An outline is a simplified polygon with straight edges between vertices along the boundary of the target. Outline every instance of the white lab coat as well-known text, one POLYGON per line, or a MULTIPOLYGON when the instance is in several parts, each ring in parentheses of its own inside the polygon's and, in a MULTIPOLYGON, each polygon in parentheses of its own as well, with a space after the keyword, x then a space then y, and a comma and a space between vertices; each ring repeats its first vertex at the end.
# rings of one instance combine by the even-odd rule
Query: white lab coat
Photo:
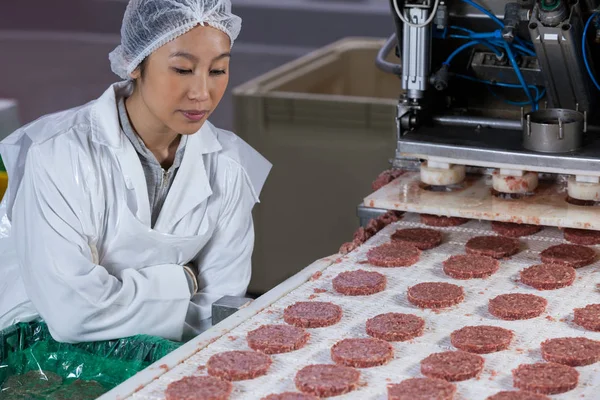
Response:
POLYGON ((0 143, 0 151, 9 175, 9 187, 0 207, 0 329, 17 322, 31 320, 39 314, 45 319, 54 338, 66 342, 95 341, 141 334, 154 335, 176 340, 198 333, 210 325, 211 304, 224 295, 244 295, 250 279, 254 236, 251 212, 271 167, 263 157, 239 138, 206 122, 199 132, 189 137, 181 165, 154 228, 150 225, 151 215, 144 173, 135 149, 120 129, 116 99, 119 92, 130 91, 130 85, 122 82, 111 86, 100 98, 81 107, 44 117, 18 130, 0 143), (198 266, 200 292, 191 299, 183 265, 191 262, 198 266))

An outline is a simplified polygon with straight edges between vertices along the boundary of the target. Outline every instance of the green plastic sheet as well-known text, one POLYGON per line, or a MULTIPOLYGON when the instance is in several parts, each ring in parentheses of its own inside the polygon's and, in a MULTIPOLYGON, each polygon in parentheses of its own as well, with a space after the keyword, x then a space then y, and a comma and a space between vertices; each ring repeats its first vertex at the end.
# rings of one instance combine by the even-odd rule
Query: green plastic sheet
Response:
POLYGON ((101 394, 113 388, 180 346, 181 344, 160 338, 142 335, 108 341, 73 344, 59 343, 52 338, 44 321, 37 320, 30 323, 19 324, 0 332, 0 400, 74 399, 83 400, 96 398, 101 394))

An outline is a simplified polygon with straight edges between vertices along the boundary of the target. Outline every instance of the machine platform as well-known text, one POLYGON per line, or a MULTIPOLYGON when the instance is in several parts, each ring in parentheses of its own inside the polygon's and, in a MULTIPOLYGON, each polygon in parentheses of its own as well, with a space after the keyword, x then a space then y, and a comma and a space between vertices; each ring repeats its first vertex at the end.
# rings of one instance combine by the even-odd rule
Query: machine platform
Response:
POLYGON ((364 205, 370 207, 439 215, 485 220, 492 220, 569 228, 600 230, 600 207, 578 206, 567 203, 566 185, 541 181, 534 195, 516 200, 502 199, 493 196, 491 192, 492 184, 490 175, 467 176, 462 190, 450 192, 434 192, 422 189, 419 172, 407 172, 394 181, 365 198, 364 205))

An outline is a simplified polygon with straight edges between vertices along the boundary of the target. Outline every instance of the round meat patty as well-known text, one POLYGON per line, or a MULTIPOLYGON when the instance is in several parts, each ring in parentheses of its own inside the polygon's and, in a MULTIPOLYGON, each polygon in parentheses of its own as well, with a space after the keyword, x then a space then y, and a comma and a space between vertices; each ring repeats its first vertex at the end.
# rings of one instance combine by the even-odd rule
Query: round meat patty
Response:
POLYGON ((492 257, 498 259, 508 257, 518 253, 520 247, 520 243, 517 239, 500 236, 480 236, 470 239, 466 244, 466 252, 469 254, 475 254, 492 257))
POLYGON ((384 244, 380 246, 370 249, 367 254, 367 259, 369 263, 375 266, 386 267, 406 267, 415 264, 419 259, 421 251, 414 246, 399 242, 394 241, 394 242, 384 244))
POLYGON ((532 392, 550 395, 564 393, 574 389, 578 385, 579 374, 577 370, 572 367, 554 363, 537 363, 535 364, 523 364, 512 371, 514 387, 532 392))
POLYGON ((166 400, 228 400, 234 386, 231 383, 211 376, 200 376, 198 377, 185 377, 178 381, 169 384, 165 392, 166 400))
POLYGON ((515 238, 526 236, 529 236, 541 231, 543 227, 538 225, 522 224, 496 221, 492 221, 491 225, 493 231, 503 236, 515 238))
POLYGON ((453 217, 439 216, 427 214, 421 214, 420 219, 421 223, 429 226, 438 227, 453 227, 462 225, 468 222, 469 219, 457 217, 453 217))
POLYGON ((551 290, 566 287, 572 285, 575 280, 576 274, 575 269, 570 266, 562 264, 541 264, 532 266, 520 271, 520 281, 524 284, 539 290, 551 290))
POLYGON ((452 284, 440 282, 423 282, 409 288, 407 293, 409 302, 418 307, 423 308, 431 308, 433 309, 449 307, 461 303, 464 299, 464 291, 462 287, 452 284))
POLYGON ((574 268, 578 268, 586 266, 594 262, 596 258, 596 252, 592 249, 584 246, 572 244, 560 244, 548 248, 541 252, 540 256, 543 263, 549 263, 547 264, 557 263, 569 265, 574 268))
POLYGON ((310 336, 304 329, 295 326, 285 325, 264 325, 249 332, 247 336, 247 341, 250 348, 254 350, 260 351, 266 354, 276 354, 290 352, 302 348, 307 342, 310 336))
POLYGON ((411 378, 403 381, 399 384, 392 384, 388 385, 388 400, 453 400, 457 390, 455 385, 444 380, 432 378, 411 378))
POLYGON ((284 309, 284 321, 288 324, 303 328, 314 328, 331 326, 337 323, 341 320, 343 312, 340 306, 327 302, 298 302, 284 309))
POLYGON ((600 342, 582 337, 576 337, 574 338, 563 338, 549 339, 541 343, 542 356, 547 361, 570 366, 586 366, 600 361, 600 342))
POLYGON ((484 365, 484 360, 481 356, 461 351, 446 351, 448 352, 435 353, 430 355, 421 361, 421 373, 427 377, 441 379, 452 382, 455 381, 462 381, 473 378, 479 375, 483 369, 484 365))
POLYGON ((366 325, 366 331, 368 335, 382 340, 391 341, 406 341, 422 335, 425 327, 425 321, 421 318, 415 315, 398 313, 386 313, 367 320, 366 325))
POLYGON ((371 272, 363 270, 341 272, 332 281, 334 290, 341 294, 352 296, 369 295, 383 291, 386 287, 387 280, 385 276, 377 272, 371 272))
POLYGON ((272 363, 271 358, 267 355, 254 351, 239 351, 235 350, 221 353, 211 356, 207 363, 207 370, 210 375, 229 381, 235 381, 253 379, 266 374, 272 363))
POLYGON ((513 293, 500 295, 490 300, 488 304, 488 309, 491 314, 503 320, 521 320, 534 318, 539 316, 545 311, 547 304, 547 300, 539 296, 528 294, 513 293))
POLYGON ((578 308, 574 310, 574 323, 588 330, 600 332, 600 304, 592 304, 582 308, 578 308))
POLYGON ((360 372, 353 368, 344 366, 325 364, 308 365, 296 373, 295 382, 296 388, 302 392, 314 395, 320 397, 330 397, 345 394, 355 389, 358 385, 360 376, 360 372))
POLYGON ((503 391, 487 398, 486 400, 551 400, 550 398, 544 395, 531 392, 523 391, 503 391))
POLYGON ((302 393, 290 392, 286 392, 279 394, 272 394, 265 397, 261 400, 319 400, 319 398, 312 395, 302 393))
POLYGON ((596 245, 600 244, 600 231, 589 230, 585 229, 580 229, 566 228, 564 231, 564 236, 565 240, 575 244, 582 245, 596 245))
POLYGON ((387 363, 394 357, 393 347, 386 341, 378 339, 366 338, 357 338, 355 339, 344 339, 336 343, 331 349, 331 358, 336 364, 359 368, 368 368, 382 365, 387 363))
POLYGON ((431 249, 440 245, 442 241, 442 233, 433 229, 421 228, 409 228, 405 229, 398 229, 391 237, 392 240, 412 245, 421 250, 426 250, 431 249))
POLYGON ((456 279, 466 279, 483 278, 488 277, 498 271, 500 264, 496 259, 486 256, 474 254, 467 254, 465 255, 457 255, 449 257, 443 264, 443 271, 449 276, 456 279))
POLYGON ((484 354, 495 352, 507 349, 511 342, 514 336, 513 332, 503 328, 492 326, 468 326, 455 331, 451 333, 451 342, 453 346, 460 350, 466 351, 471 353, 484 354))

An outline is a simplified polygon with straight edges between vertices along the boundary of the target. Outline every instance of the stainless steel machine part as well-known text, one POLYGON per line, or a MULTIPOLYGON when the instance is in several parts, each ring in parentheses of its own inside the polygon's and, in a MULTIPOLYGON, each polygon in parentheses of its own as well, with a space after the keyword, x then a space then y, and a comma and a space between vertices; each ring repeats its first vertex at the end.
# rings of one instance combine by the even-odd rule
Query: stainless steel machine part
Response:
POLYGON ((212 304, 212 325, 215 325, 227 318, 236 312, 241 308, 248 305, 253 299, 243 297, 231 296, 224 296, 212 304))
MULTIPOLYGON (((402 51, 402 87, 409 99, 422 99, 429 85, 429 78, 431 66, 431 25, 420 27, 405 24, 403 32, 402 51)), ((415 7, 406 5, 404 10, 406 18, 414 24, 423 24, 429 17, 431 12, 427 8, 415 7)))
POLYGON ((576 111, 561 109, 546 109, 528 113, 525 117, 523 124, 523 147, 529 150, 547 153, 562 153, 574 151, 581 147, 585 124, 585 115, 576 111))
POLYGON ((357 215, 359 218, 360 226, 366 227, 371 219, 375 219, 389 211, 386 209, 367 207, 361 203, 357 207, 357 215))

